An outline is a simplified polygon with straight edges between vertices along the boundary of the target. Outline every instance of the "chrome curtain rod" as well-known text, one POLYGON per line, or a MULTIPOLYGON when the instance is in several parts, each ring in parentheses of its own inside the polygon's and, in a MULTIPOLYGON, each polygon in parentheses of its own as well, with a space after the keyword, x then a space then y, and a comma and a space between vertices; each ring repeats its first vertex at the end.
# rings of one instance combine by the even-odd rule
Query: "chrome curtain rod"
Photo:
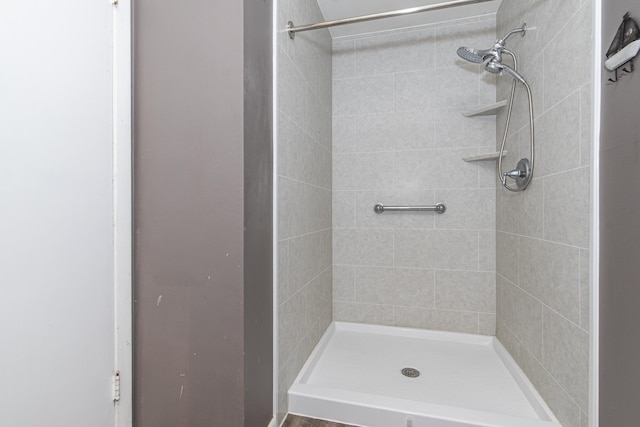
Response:
POLYGON ((401 16, 460 6, 486 2, 493 0, 453 0, 446 2, 423 6, 409 8, 387 12, 378 13, 349 18, 345 18, 313 24, 294 26, 293 22, 289 21, 287 25, 287 30, 291 39, 295 38, 295 33, 319 29, 374 20, 392 17, 401 16))

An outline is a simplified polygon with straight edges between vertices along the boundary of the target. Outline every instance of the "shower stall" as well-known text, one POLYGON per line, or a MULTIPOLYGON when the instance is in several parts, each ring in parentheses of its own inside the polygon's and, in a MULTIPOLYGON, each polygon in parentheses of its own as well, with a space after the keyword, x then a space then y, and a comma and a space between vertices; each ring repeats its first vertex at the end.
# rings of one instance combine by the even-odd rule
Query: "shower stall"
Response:
POLYGON ((483 426, 587 426, 589 421, 590 251, 591 92, 592 2, 525 2, 502 0, 499 10, 409 27, 395 26, 383 30, 357 26, 290 33, 298 25, 324 21, 328 2, 279 0, 277 7, 277 100, 277 269, 276 408, 280 422, 288 412, 370 427, 483 426))

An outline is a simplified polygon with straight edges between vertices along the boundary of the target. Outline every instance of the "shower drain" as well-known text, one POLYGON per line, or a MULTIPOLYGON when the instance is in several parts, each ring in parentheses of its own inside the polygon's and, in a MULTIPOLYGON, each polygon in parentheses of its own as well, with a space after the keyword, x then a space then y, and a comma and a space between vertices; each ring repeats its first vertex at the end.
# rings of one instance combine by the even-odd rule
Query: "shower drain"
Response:
POLYGON ((418 370, 414 368, 406 367, 401 370, 401 373, 405 376, 411 378, 415 378, 419 376, 420 374, 419 370, 418 370))

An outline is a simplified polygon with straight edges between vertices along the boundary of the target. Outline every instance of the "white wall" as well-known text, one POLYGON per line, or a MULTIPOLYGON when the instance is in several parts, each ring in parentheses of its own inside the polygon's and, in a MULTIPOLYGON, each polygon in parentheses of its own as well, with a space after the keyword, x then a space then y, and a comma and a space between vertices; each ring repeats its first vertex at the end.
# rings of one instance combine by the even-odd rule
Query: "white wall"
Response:
POLYGON ((3 41, 0 75, 0 169, 2 176, 0 183, 0 236, 0 278, 3 293, 0 303, 1 362, 4 369, 0 400, 2 404, 2 425, 23 426, 113 426, 115 422, 112 388, 114 364, 114 261, 113 118, 113 7, 108 1, 94 2, 68 0, 59 2, 35 1, 5 3, 0 20, 0 37, 3 41))

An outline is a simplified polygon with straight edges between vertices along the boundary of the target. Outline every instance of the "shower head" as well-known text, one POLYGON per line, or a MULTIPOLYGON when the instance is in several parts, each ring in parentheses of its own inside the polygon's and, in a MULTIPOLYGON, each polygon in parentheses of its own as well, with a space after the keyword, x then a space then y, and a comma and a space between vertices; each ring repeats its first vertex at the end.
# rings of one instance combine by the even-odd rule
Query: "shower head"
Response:
POLYGON ((500 62, 502 61, 501 55, 504 50, 505 52, 505 44, 507 39, 512 35, 517 33, 521 33, 524 35, 527 28, 525 23, 522 27, 510 31, 504 36, 496 41, 494 45, 491 49, 483 50, 475 49, 467 47, 462 47, 458 48, 457 53, 461 58, 472 63, 480 64, 492 58, 500 62))
POLYGON ((496 60, 490 60, 485 66, 485 70, 491 73, 502 75, 504 71, 511 75, 513 78, 521 83, 526 84, 526 81, 523 76, 510 67, 496 60))
POLYGON ((462 47, 458 48, 457 53, 461 58, 469 62, 479 64, 485 62, 488 58, 493 56, 492 50, 482 50, 474 49, 467 47, 462 47))

